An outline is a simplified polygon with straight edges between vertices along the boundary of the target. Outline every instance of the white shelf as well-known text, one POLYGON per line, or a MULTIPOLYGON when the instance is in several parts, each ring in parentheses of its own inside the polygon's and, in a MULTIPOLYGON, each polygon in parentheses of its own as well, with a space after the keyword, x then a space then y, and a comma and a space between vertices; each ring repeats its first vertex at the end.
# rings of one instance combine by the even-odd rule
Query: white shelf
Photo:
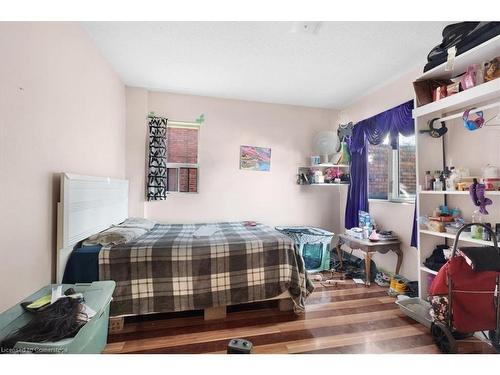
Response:
MULTIPOLYGON (((470 89, 414 109, 413 114, 417 130, 427 128, 429 118, 461 118, 461 114, 466 108, 481 107, 500 100, 500 78, 479 85, 470 89)), ((416 81, 435 79, 447 79, 454 78, 465 72, 469 65, 478 64, 491 60, 500 54, 500 35, 466 52, 457 56, 454 61, 453 71, 446 71, 446 62, 419 76, 416 81)), ((443 154, 442 143, 433 139, 427 134, 423 134, 416 132, 416 140, 417 187, 423 184, 423 176, 435 160, 437 165, 442 163, 443 154)), ((427 296, 427 291, 425 278, 429 273, 435 276, 436 272, 423 265, 430 249, 422 247, 429 244, 429 240, 446 239, 455 240, 456 234, 436 232, 428 230, 419 230, 418 264, 416 264, 418 276, 420 298, 427 296)), ((447 197, 457 197, 460 202, 459 208, 465 208, 466 204, 470 206, 468 191, 418 191, 417 212, 419 216, 428 211, 432 199, 439 199, 447 197)), ((470 232, 463 232, 460 236, 459 240, 461 244, 474 244, 478 246, 491 246, 494 242, 472 239, 470 232)), ((486 191, 486 196, 496 200, 496 196, 500 196, 500 191, 486 191)), ((480 169, 479 159, 473 159, 467 167, 480 169)), ((447 142, 453 142, 453 131, 447 134, 447 142)), ((451 126, 455 125, 459 126, 458 120, 451 126)), ((453 154, 448 153, 447 156, 451 158, 453 154)), ((452 152, 460 152, 458 149, 452 152)))
POLYGON ((424 266, 421 266, 420 269, 422 271, 430 274, 437 275, 438 273, 439 272, 430 269, 424 266))
POLYGON ((349 168, 349 165, 341 164, 321 163, 323 164, 319 164, 308 166, 301 166, 298 168, 329 168, 333 167, 344 168, 349 168))
POLYGON ((350 184, 348 183, 314 183, 310 184, 298 184, 301 186, 347 186, 350 184))
MULTIPOLYGON (((469 191, 420 191, 419 194, 422 195, 463 195, 467 196, 469 195, 469 191)), ((500 195, 500 191, 485 191, 485 195, 487 196, 494 195, 500 195)))
MULTIPOLYGON (((460 236, 460 241, 478 244, 481 245, 492 246, 494 242, 490 241, 486 241, 482 240, 474 239, 470 237, 470 232, 462 232, 460 236)), ((456 235, 448 233, 444 232, 438 232, 427 230, 420 230, 419 233, 439 237, 453 239, 455 239, 456 235)))
POLYGON ((413 118, 429 115, 435 113, 441 115, 441 113, 447 113, 455 110, 459 110, 500 97, 500 79, 495 79, 495 80, 481 84, 472 88, 444 98, 414 109, 413 114, 413 118))
POLYGON ((472 64, 478 64, 484 61, 491 60, 499 55, 500 47, 500 35, 493 38, 455 57, 455 59, 453 71, 446 71, 445 69, 446 63, 440 65, 422 74, 417 80, 421 81, 421 80, 441 78, 451 78, 466 71, 467 67, 472 64))

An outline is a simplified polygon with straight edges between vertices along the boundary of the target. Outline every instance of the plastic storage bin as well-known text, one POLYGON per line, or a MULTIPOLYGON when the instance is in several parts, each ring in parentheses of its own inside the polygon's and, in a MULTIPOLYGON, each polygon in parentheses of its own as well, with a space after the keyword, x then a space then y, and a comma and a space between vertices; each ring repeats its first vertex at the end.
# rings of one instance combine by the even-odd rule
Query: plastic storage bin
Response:
MULTIPOLYGON (((104 349, 107 342, 110 303, 116 285, 114 281, 99 281, 88 284, 63 284, 63 292, 71 287, 78 293, 82 293, 86 304, 97 313, 79 330, 76 336, 56 342, 45 342, 41 343, 25 342, 18 342, 12 352, 59 353, 75 354, 79 353, 96 354, 101 353, 104 349)), ((0 341, 9 334, 15 330, 25 325, 30 319, 31 313, 25 311, 19 303, 0 315, 0 341)), ((32 301, 51 293, 52 289, 56 284, 52 284, 45 287, 22 301, 32 301)))
POLYGON ((334 233, 319 228, 311 227, 276 227, 275 229, 292 238, 298 247, 299 253, 303 257, 306 270, 310 272, 317 272, 330 269, 330 244, 334 235, 334 233))
POLYGON ((431 306, 428 302, 421 299, 417 297, 413 298, 409 298, 395 301, 398 306, 399 306, 400 310, 408 316, 427 327, 429 329, 432 323, 432 319, 430 313, 431 306))

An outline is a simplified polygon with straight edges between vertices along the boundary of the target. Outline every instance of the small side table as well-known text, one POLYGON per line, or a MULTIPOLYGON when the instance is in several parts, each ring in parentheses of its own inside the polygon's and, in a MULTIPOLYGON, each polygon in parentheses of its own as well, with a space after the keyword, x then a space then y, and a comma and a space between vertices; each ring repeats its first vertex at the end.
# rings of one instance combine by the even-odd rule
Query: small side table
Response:
MULTIPOLYGON (((372 253, 377 252, 384 254, 390 251, 396 252, 397 256, 396 274, 400 274, 399 273, 403 258, 403 253, 401 249, 401 243, 399 240, 381 241, 373 242, 367 239, 360 239, 344 234, 340 234, 337 246, 337 252, 340 256, 342 243, 352 249, 358 249, 365 252, 365 286, 370 286, 371 282, 370 267, 372 253)), ((340 261, 342 262, 342 258, 340 257, 340 261)))

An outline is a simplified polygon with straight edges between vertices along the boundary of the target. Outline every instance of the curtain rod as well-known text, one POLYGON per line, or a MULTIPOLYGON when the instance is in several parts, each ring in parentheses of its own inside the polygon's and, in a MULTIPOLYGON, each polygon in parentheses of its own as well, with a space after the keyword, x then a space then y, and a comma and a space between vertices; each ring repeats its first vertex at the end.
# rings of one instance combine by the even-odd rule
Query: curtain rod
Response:
POLYGON ((174 126, 191 127, 200 127, 201 124, 197 122, 176 121, 174 121, 168 120, 167 123, 167 127, 170 126, 174 126))
MULTIPOLYGON (((500 101, 496 102, 486 105, 470 110, 470 113, 475 113, 489 109, 497 107, 500 107, 500 101)), ((463 112, 459 112, 461 113, 457 113, 447 116, 438 119, 435 121, 445 122, 452 119, 458 118, 462 118, 463 116, 463 112)))

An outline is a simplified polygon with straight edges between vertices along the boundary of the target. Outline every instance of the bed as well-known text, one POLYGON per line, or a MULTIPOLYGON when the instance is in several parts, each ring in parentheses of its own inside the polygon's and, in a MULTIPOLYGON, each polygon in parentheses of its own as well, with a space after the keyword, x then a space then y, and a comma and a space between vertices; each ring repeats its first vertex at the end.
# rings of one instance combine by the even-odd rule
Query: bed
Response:
POLYGON ((225 306, 272 299, 288 301, 297 314, 304 310, 304 301, 314 288, 307 276, 302 259, 297 253, 293 241, 286 236, 263 224, 249 226, 239 222, 210 224, 217 230, 209 236, 195 236, 195 232, 205 224, 158 224, 146 233, 126 243, 87 249, 74 246, 89 236, 114 225, 119 225, 127 216, 124 191, 128 191, 128 184, 123 180, 113 180, 63 174, 61 182, 60 222, 58 239, 62 242, 58 248, 58 277, 61 281, 67 263, 73 274, 86 270, 97 269, 99 280, 113 279, 117 284, 111 309, 111 316, 141 315, 153 313, 204 309, 206 318, 225 316, 225 306), (99 214, 95 221, 91 218, 93 214, 99 214), (67 232, 79 234, 69 237, 67 232), (109 199, 103 199, 102 190, 109 199), (72 240, 64 242, 64 237, 72 240), (89 190, 89 197, 84 193, 89 190), (81 262, 74 262, 75 257, 81 262))

